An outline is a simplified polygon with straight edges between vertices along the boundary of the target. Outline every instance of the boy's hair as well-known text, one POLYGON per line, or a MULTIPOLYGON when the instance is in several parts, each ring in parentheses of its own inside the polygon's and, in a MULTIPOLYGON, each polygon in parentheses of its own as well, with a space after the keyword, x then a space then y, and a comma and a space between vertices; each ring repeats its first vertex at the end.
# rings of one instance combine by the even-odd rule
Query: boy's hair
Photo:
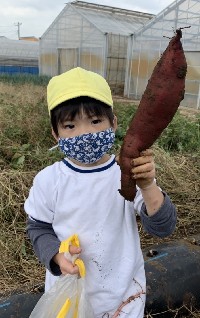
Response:
POLYGON ((81 111, 85 112, 88 117, 96 116, 99 117, 107 117, 112 127, 113 125, 114 115, 111 107, 102 102, 92 98, 86 96, 82 96, 69 100, 68 100, 62 103, 56 107, 51 111, 51 124, 54 132, 58 137, 58 125, 64 123, 65 120, 69 120, 69 121, 74 119, 76 115, 80 115, 81 111))

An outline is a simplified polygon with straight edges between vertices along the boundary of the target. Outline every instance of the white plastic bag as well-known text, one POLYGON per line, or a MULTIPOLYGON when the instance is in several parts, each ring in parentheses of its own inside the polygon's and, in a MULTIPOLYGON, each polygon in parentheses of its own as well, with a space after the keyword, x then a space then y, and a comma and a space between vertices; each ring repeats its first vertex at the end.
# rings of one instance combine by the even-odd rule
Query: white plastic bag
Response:
POLYGON ((52 288, 41 297, 36 306, 29 317, 32 318, 90 318, 94 317, 92 309, 87 298, 85 294, 84 283, 84 279, 80 278, 78 279, 77 275, 65 275, 58 279, 52 288))
MULTIPOLYGON (((43 295, 38 302, 32 312, 29 318, 94 318, 93 310, 85 293, 85 278, 84 280, 85 272, 85 268, 83 263, 79 258, 73 262, 79 267, 80 274, 81 278, 78 278, 78 275, 71 275, 69 274, 60 276, 59 278, 50 290, 43 295)), ((79 243, 77 235, 74 235, 67 240, 61 243, 60 252, 65 252, 68 259, 69 257, 68 253, 69 251, 69 246, 72 244, 77 246, 79 243)))

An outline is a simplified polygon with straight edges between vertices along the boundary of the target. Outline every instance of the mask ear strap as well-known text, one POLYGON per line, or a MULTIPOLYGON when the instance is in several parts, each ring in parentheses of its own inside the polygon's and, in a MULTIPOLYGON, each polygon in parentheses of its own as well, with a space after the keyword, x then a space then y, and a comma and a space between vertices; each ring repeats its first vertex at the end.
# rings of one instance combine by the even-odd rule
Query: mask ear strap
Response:
POLYGON ((50 151, 51 151, 59 147, 59 144, 56 145, 48 149, 50 151))

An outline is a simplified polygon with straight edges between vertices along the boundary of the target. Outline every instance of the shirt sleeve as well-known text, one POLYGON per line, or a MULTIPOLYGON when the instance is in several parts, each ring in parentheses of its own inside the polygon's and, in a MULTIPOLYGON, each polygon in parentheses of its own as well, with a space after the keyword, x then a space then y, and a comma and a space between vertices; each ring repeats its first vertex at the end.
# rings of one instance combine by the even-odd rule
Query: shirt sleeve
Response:
POLYGON ((56 185, 53 178, 50 176, 52 175, 51 171, 49 172, 50 168, 52 167, 48 167, 37 174, 33 181, 33 184, 30 190, 29 195, 25 202, 24 207, 25 211, 28 215, 34 219, 44 222, 48 223, 52 223, 54 216, 54 204, 55 198, 54 200, 56 185))
POLYGON ((144 202, 143 203, 141 207, 140 214, 141 221, 145 231, 150 234, 157 237, 164 237, 168 236, 173 233, 174 230, 176 225, 177 218, 177 214, 175 206, 172 202, 168 195, 164 192, 163 191, 164 197, 164 201, 162 205, 158 211, 152 216, 148 216, 144 202))
POLYGON ((53 260, 53 256, 59 252, 59 250, 60 242, 55 233, 51 224, 44 222, 36 220, 30 217, 28 217, 26 230, 29 238, 30 239, 33 246, 34 251, 39 260, 53 275, 57 276, 61 275, 61 272, 59 267, 53 260))

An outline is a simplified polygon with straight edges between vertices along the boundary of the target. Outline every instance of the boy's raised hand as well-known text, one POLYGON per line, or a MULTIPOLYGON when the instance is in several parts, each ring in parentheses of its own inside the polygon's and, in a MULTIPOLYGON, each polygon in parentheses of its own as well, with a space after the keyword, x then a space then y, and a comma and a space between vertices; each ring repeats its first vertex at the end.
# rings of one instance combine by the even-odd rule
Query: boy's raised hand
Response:
POLYGON ((132 160, 132 167, 131 172, 132 174, 132 178, 136 180, 136 183, 139 188, 143 189, 147 188, 153 184, 155 177, 155 165, 153 157, 153 152, 150 148, 141 152, 139 157, 132 160))
MULTIPOLYGON (((140 153, 140 157, 133 159, 132 160, 132 168, 131 170, 132 178, 136 180, 136 185, 142 189, 148 188, 149 186, 153 184, 155 177, 155 165, 153 157, 153 151, 150 149, 146 149, 148 150, 145 150, 140 153)), ((117 164, 120 165, 120 157, 118 156, 117 155, 116 160, 117 164)))
MULTIPOLYGON (((58 264, 63 275, 70 274, 77 274, 79 273, 79 269, 78 266, 73 264, 72 261, 68 260, 65 256, 64 253, 58 253, 53 257, 53 261, 57 264, 58 264)), ((69 251, 71 255, 72 256, 76 254, 80 254, 81 253, 81 249, 80 247, 72 246, 72 244, 69 248, 69 251)))

